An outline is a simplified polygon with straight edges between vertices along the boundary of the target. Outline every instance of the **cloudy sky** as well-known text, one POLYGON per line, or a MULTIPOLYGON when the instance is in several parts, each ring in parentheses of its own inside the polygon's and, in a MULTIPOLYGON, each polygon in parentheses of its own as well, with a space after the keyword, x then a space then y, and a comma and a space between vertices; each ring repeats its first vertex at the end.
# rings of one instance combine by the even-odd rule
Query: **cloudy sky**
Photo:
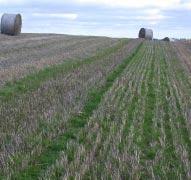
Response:
POLYGON ((0 14, 5 13, 21 13, 23 17, 23 32, 48 33, 57 33, 83 35, 96 35, 116 37, 137 37, 138 32, 141 27, 153 28, 154 34, 156 38, 161 38, 166 36, 178 38, 191 38, 191 0, 29 0, 0 0, 0 14))

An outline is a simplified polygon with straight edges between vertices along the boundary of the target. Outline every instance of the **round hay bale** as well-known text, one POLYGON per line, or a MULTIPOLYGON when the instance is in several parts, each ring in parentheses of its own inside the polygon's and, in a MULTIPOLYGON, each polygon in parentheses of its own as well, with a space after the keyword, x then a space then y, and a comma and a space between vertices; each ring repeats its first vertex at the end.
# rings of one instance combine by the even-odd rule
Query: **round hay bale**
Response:
POLYGON ((139 38, 143 38, 148 40, 152 40, 153 38, 153 31, 151 29, 141 28, 139 32, 139 38))
POLYGON ((1 19, 1 32, 2 34, 13 35, 17 35, 21 33, 22 22, 22 18, 20 14, 3 14, 2 18, 1 19))

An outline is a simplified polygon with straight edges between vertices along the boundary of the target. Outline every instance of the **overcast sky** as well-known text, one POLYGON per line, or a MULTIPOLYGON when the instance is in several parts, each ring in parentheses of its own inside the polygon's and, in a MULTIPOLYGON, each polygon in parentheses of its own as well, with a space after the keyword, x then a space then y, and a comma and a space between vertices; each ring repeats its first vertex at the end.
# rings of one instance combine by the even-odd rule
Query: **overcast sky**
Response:
POLYGON ((191 38, 191 0, 33 0, 29 1, 25 0, 0 0, 0 13, 21 13, 23 18, 23 32, 46 33, 57 33, 83 35, 99 35, 117 37, 137 37, 139 29, 142 27, 151 28, 154 30, 154 36, 157 38, 161 38, 166 36, 178 38, 191 38))

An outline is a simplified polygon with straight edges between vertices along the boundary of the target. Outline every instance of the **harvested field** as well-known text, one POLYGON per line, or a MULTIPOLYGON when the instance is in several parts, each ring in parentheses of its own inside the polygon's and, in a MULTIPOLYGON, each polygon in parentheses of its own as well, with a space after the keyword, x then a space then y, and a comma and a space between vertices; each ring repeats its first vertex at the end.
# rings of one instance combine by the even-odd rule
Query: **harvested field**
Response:
POLYGON ((185 47, 181 44, 168 43, 160 41, 145 41, 137 39, 113 39, 101 37, 78 37, 62 35, 28 35, 24 34, 20 37, 14 37, 14 41, 10 37, 0 36, 4 40, 0 42, 1 49, 0 54, 2 64, 0 73, 3 77, 0 90, 0 178, 5 179, 111 179, 190 179, 191 177, 191 75, 187 68, 189 54, 184 53, 185 47), (20 68, 21 74, 12 71, 6 75, 6 71, 16 68, 20 68), (34 67, 33 71, 26 70, 30 65, 34 67), (184 58, 181 53, 185 54, 184 58))

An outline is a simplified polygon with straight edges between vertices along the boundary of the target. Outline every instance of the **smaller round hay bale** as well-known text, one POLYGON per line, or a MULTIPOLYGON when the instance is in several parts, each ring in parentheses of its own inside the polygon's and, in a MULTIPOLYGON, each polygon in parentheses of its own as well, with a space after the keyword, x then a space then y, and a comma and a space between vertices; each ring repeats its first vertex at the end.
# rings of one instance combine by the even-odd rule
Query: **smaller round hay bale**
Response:
POLYGON ((3 14, 2 18, 1 19, 1 32, 2 34, 13 35, 11 36, 17 35, 21 33, 22 22, 22 18, 20 14, 3 14))

